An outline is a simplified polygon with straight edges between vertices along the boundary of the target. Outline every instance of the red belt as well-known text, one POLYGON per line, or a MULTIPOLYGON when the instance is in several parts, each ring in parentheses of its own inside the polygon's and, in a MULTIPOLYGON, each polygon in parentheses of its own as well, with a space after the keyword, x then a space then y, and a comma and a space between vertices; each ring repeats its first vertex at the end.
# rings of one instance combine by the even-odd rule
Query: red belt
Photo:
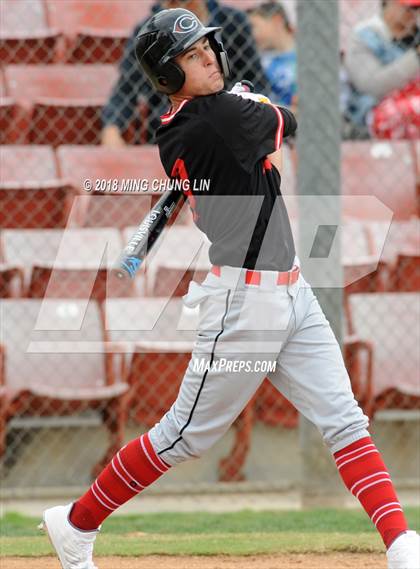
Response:
MULTIPOLYGON (((297 282, 300 274, 300 270, 298 266, 294 266, 290 271, 277 273, 277 285, 291 285, 297 282)), ((259 286, 261 282, 261 278, 262 272, 260 271, 251 270, 247 269, 245 275, 245 284, 250 285, 259 286)), ((211 273, 218 277, 222 276, 221 275, 221 266, 212 266, 211 273)))

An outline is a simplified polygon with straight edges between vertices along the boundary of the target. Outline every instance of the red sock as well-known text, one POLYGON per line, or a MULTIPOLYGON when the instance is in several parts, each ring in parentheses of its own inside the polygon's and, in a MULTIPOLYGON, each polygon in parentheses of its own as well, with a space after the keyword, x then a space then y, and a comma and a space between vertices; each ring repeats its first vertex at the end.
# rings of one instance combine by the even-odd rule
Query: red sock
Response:
POLYGON ((370 437, 366 437, 355 442, 334 454, 335 460, 341 476, 346 486, 354 496, 358 498, 360 502, 381 535, 387 549, 397 537, 408 529, 407 523, 389 474, 380 454, 370 437))
POLYGON ((115 510, 155 481, 171 467, 155 453, 147 433, 129 443, 118 452, 98 477, 87 492, 75 503, 70 515, 70 520, 75 527, 84 530, 94 530, 115 510))

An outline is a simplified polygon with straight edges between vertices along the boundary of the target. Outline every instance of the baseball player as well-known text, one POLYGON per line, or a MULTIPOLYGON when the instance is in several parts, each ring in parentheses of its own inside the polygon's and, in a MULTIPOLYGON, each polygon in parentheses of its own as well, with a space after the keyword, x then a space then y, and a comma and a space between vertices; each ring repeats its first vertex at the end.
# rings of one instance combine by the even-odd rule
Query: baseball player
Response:
POLYGON ((280 174, 274 165, 284 137, 293 134, 297 127, 293 113, 263 101, 262 96, 236 89, 231 93, 224 91, 224 79, 229 73, 228 58, 217 36, 218 28, 205 28, 194 14, 183 9, 161 11, 147 22, 138 36, 136 49, 138 60, 158 91, 168 94, 172 107, 164 117, 157 138, 162 162, 169 177, 191 180, 208 179, 212 182, 207 196, 190 190, 188 197, 195 221, 211 240, 210 257, 213 266, 203 284, 192 283, 184 300, 186 306, 200 306, 198 332, 192 356, 175 403, 154 428, 124 446, 81 498, 74 503, 46 509, 42 520, 64 569, 95 569, 92 557, 93 543, 102 523, 116 509, 150 485, 171 468, 188 459, 199 457, 224 434, 267 375, 258 364, 264 360, 277 364, 269 379, 319 430, 334 458, 345 485, 359 500, 387 546, 388 569, 419 569, 420 537, 410 531, 387 469, 367 430, 368 420, 355 401, 337 341, 311 289, 301 274, 286 210, 280 192, 280 174), (196 363, 203 358, 207 361, 204 371, 197 371, 196 363))

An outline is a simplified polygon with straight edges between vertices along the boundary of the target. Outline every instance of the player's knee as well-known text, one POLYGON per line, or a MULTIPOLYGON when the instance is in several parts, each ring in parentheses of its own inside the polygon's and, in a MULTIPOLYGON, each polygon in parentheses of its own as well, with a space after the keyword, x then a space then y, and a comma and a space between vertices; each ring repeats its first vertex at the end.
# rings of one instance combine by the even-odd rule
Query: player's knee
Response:
POLYGON ((162 453, 162 457, 172 466, 190 460, 200 458, 212 444, 208 437, 187 431, 183 432, 182 425, 177 421, 176 414, 171 410, 152 428, 149 434, 150 438, 158 453, 162 453))
POLYGON ((206 438, 193 436, 189 433, 184 433, 179 439, 170 452, 172 459, 178 462, 201 458, 209 448, 211 445, 208 443, 206 438))
POLYGON ((183 440, 185 451, 189 458, 197 459, 202 457, 212 445, 207 437, 192 436, 187 433, 183 436, 183 440))
POLYGON ((162 458, 167 462, 173 466, 191 460, 200 458, 208 448, 186 438, 179 436, 169 448, 163 449, 162 458))
POLYGON ((350 413, 343 413, 339 420, 329 428, 326 429, 322 432, 324 441, 332 452, 336 452, 339 448, 343 448, 352 442, 358 439, 369 435, 368 431, 369 423, 369 419, 358 405, 354 405, 350 413))

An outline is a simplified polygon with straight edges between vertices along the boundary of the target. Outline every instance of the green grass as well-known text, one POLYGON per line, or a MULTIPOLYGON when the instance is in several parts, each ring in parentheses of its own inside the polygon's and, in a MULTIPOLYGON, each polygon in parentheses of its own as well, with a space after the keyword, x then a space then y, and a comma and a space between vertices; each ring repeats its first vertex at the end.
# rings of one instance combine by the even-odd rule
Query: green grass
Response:
MULTIPOLYGON (((383 551, 382 542, 368 518, 362 511, 324 510, 277 512, 272 511, 260 512, 245 511, 234 513, 219 514, 201 513, 154 514, 114 517, 107 520, 97 540, 95 551, 97 555, 137 556, 153 554, 172 555, 247 555, 263 553, 298 552, 320 552, 345 551, 378 552, 383 551)), ((50 555, 52 550, 48 540, 35 528, 40 520, 10 513, 0 519, 0 551, 2 556, 35 556, 50 555)), ((406 512, 411 527, 418 530, 420 526, 420 508, 407 508, 406 512)))

